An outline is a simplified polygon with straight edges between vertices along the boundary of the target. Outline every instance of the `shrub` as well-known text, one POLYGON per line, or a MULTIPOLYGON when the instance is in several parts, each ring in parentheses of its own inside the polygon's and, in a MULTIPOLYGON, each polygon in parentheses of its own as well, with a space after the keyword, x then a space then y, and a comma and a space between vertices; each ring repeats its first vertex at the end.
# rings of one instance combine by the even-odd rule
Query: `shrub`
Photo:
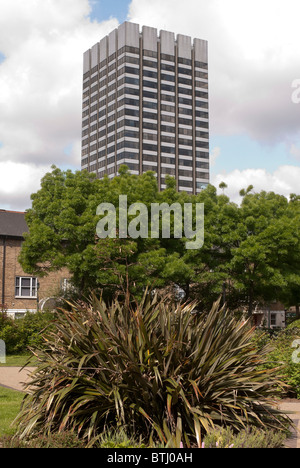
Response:
POLYGON ((22 438, 32 433, 38 434, 72 430, 92 446, 105 428, 124 427, 128 433, 145 439, 153 437, 166 444, 165 433, 180 434, 186 447, 199 444, 202 435, 215 425, 229 425, 238 430, 250 424, 266 427, 277 427, 281 425, 279 414, 271 404, 271 399, 276 396, 280 382, 277 377, 278 370, 259 371, 257 366, 265 362, 268 350, 264 348, 258 352, 253 343, 253 331, 245 324, 236 321, 225 308, 219 309, 219 303, 215 303, 208 315, 195 313, 195 304, 173 304, 164 299, 159 300, 146 293, 140 304, 127 306, 116 301, 109 307, 101 300, 93 298, 90 304, 78 304, 73 306, 72 311, 63 311, 56 317, 55 330, 46 332, 47 347, 35 350, 38 364, 34 380, 28 383, 33 391, 26 396, 19 420, 20 424, 18 433, 22 438))
POLYGON ((20 332, 17 322, 10 318, 5 315, 1 315, 0 322, 0 339, 4 341, 6 345, 6 354, 19 354, 24 350, 25 346, 22 334, 20 332))
POLYGON ((124 430, 121 429, 117 431, 108 431, 104 432, 98 440, 97 448, 104 448, 108 449, 117 448, 125 449, 134 448, 146 448, 145 443, 144 445, 140 439, 139 443, 133 436, 129 436, 124 430))
POLYGON ((84 448, 84 444, 74 433, 70 432, 61 432, 63 433, 58 433, 47 436, 41 435, 37 437, 26 440, 21 440, 16 437, 10 438, 12 437, 3 438, 2 441, 3 448, 67 448, 71 449, 76 448, 84 448))
POLYGON ((300 340, 300 328, 290 326, 285 330, 280 331, 279 333, 273 336, 270 341, 270 345, 272 349, 263 367, 265 369, 269 369, 275 366, 275 365, 282 366, 282 379, 286 384, 289 387, 287 396, 300 398, 300 364, 294 363, 292 357, 295 350, 292 346, 295 340, 300 340))
POLYGON ((291 323, 288 325, 286 329, 289 330, 293 330, 298 329, 298 334, 300 331, 300 318, 299 320, 295 320, 291 323))
POLYGON ((0 317, 0 337, 6 344, 6 352, 10 355, 28 353, 28 347, 40 345, 43 343, 41 332, 55 317, 54 313, 46 312, 33 313, 27 312, 24 317, 14 320, 6 316, 5 314, 0 317))
POLYGON ((41 312, 33 313, 27 312, 24 317, 16 322, 27 348, 32 347, 41 346, 43 343, 42 332, 45 328, 50 326, 51 322, 55 319, 55 312, 41 312))

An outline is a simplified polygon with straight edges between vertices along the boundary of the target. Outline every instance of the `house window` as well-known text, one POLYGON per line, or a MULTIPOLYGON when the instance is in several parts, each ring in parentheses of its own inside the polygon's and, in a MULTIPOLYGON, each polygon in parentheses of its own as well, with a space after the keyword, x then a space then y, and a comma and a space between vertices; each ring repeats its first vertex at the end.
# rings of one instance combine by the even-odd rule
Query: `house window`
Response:
POLYGON ((272 326, 276 326, 276 314, 271 314, 270 321, 271 321, 270 325, 272 326))
POLYGON ((16 297, 25 298, 37 298, 37 279, 32 277, 16 277, 16 281, 15 294, 16 297))

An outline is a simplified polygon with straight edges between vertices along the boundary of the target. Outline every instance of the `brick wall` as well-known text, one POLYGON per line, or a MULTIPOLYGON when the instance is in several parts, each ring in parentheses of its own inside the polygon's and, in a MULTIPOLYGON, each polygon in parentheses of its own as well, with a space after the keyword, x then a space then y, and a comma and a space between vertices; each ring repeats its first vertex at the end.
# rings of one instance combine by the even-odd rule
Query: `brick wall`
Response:
MULTIPOLYGON (((20 253, 22 242, 21 240, 13 239, 7 239, 6 242, 5 292, 5 308, 9 310, 37 310, 37 298, 17 298, 15 292, 16 277, 30 277, 31 275, 25 273, 18 261, 18 257, 20 253)), ((48 276, 38 279, 40 286, 38 294, 40 300, 57 295, 60 290, 62 279, 70 277, 68 270, 64 269, 58 272, 51 272, 48 276)), ((4 248, 2 239, 0 239, 0 305, 2 302, 2 290, 3 268, 3 254, 4 248)))

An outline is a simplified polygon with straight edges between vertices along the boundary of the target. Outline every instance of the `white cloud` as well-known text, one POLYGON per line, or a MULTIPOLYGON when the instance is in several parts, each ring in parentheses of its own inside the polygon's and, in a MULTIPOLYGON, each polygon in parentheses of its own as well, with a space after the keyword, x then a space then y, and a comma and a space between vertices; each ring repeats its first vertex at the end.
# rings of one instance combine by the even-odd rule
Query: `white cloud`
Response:
POLYGON ((0 207, 7 209, 13 208, 19 210, 25 210, 31 206, 30 195, 40 189, 40 180, 45 174, 47 172, 51 170, 50 166, 36 166, 32 164, 24 163, 4 162, 0 162, 0 207))
MULTIPOLYGON (((88 0, 0 0, 0 51, 6 58, 0 65, 0 156, 1 172, 4 164, 7 183, 14 187, 15 172, 24 174, 22 185, 31 191, 30 181, 40 175, 40 169, 54 164, 80 167, 81 115, 82 87, 82 53, 119 25, 115 18, 100 24, 88 17, 90 6, 88 0), (8 161, 14 165, 9 166, 8 161)), ((13 192, 5 192, 0 184, 0 203, 5 203, 3 196, 7 194, 6 205, 18 209, 18 197, 13 198, 13 192)))
POLYGON ((216 160, 217 160, 221 153, 221 148, 219 147, 215 147, 211 150, 210 155, 210 166, 214 166, 216 164, 216 160))
POLYGON ((280 167, 272 173, 268 172, 264 169, 259 169, 235 170, 229 173, 218 174, 211 179, 211 184, 218 188, 221 182, 225 182, 228 187, 225 191, 225 194, 234 202, 239 203, 241 200, 239 193, 241 189, 245 189, 251 185, 254 185, 254 192, 259 192, 263 190, 268 192, 271 191, 286 196, 288 199, 291 193, 300 194, 299 188, 300 172, 300 167, 286 165, 280 167))
MULTIPOLYGON (((80 166, 82 67, 82 53, 117 26, 116 18, 99 24, 88 17, 91 3, 87 0, 0 0, 0 53, 6 57, 0 64, 0 175, 5 184, 0 183, 0 204, 18 209, 35 189, 36 183, 51 164, 80 166), (12 189, 17 187, 17 194, 12 189)), ((150 0, 132 0, 129 15, 134 22, 206 39, 209 43, 211 135, 247 133, 252 139, 270 144, 286 143, 292 157, 299 159, 299 128, 300 106, 292 103, 293 83, 300 78, 299 29, 300 4, 298 0, 225 0, 150 0)), ((256 189, 271 187, 281 193, 297 192, 299 168, 285 165, 272 174, 265 171, 236 171, 227 175, 229 186, 243 188, 252 183, 256 189)), ((218 158, 219 150, 215 147, 212 152, 213 163, 218 158)))
POLYGON ((300 37, 298 24, 300 13, 300 4, 298 0, 242 0, 187 0, 183 2, 179 0, 132 0, 129 17, 135 22, 209 40, 209 53, 211 128, 212 133, 225 134, 245 133, 252 138, 265 143, 275 144, 281 142, 292 144, 299 134, 299 115, 300 107, 292 103, 292 82, 299 77, 300 61, 298 46, 300 37))

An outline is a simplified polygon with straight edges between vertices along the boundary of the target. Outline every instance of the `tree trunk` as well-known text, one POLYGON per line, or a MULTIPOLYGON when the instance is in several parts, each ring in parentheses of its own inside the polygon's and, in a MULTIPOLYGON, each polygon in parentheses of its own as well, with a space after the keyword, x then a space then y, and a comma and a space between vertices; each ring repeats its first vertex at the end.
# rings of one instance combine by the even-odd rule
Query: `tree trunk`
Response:
POLYGON ((185 300, 187 300, 189 298, 190 294, 190 284, 191 283, 187 282, 185 288, 185 295, 186 293, 185 300))
POLYGON ((248 318, 251 319, 252 319, 254 307, 254 295, 253 286, 253 282, 252 280, 250 286, 249 290, 249 294, 248 309, 248 318))

